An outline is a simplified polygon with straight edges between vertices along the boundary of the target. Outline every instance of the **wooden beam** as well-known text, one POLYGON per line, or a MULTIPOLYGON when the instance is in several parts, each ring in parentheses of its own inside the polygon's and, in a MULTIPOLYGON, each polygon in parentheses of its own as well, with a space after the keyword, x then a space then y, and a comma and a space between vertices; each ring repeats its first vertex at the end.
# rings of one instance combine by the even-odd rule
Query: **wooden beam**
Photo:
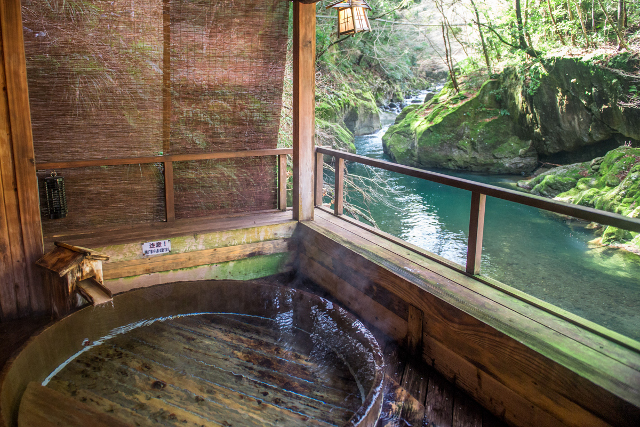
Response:
POLYGON ((258 157, 287 154, 293 154, 292 148, 277 148, 275 149, 251 150, 190 154, 165 155, 161 156, 117 158, 71 161, 37 163, 37 170, 46 170, 100 166, 109 166, 141 164, 168 162, 194 161, 216 159, 222 159, 246 157, 258 157))
POLYGON ((164 162, 164 177, 165 197, 165 201, 166 221, 171 222, 175 221, 175 202, 173 172, 173 162, 164 162))
POLYGON ((343 215, 344 191, 344 159, 338 158, 335 163, 335 182, 334 205, 334 215, 343 215))
POLYGON ((278 156, 278 208, 283 211, 285 211, 287 207, 287 154, 282 154, 278 156))
POLYGON ((168 155, 171 150, 171 89, 171 29, 170 0, 163 0, 163 87, 163 154, 168 155))
POLYGON ((318 147, 317 151, 327 155, 343 158, 347 161, 351 161, 418 178, 470 191, 474 191, 489 196, 573 217, 606 225, 610 225, 631 231, 640 232, 640 219, 627 217, 619 214, 573 204, 530 194, 521 191, 508 189, 416 168, 402 165, 382 160, 370 158, 337 150, 322 147, 318 147))
POLYGON ((316 4, 305 4, 295 1, 293 5, 293 146, 293 218, 300 221, 313 219, 314 213, 314 146, 315 124, 315 19, 316 4))
POLYGON ((466 273, 476 275, 480 273, 483 238, 484 221, 486 201, 486 195, 476 192, 472 192, 469 227, 468 246, 467 250, 466 273))
POLYGON ((277 240, 217 248, 212 249, 151 257, 113 263, 103 263, 104 280, 108 280, 117 278, 135 276, 165 271, 181 269, 210 264, 214 264, 242 259, 256 256, 287 252, 288 239, 277 240))
POLYGON ((7 132, 10 140, 9 151, 4 140, 3 156, 0 160, 3 164, 2 179, 4 198, 9 204, 5 221, 11 223, 10 230, 15 238, 9 242, 12 253, 13 286, 17 286, 17 298, 20 304, 18 312, 20 316, 32 313, 44 313, 48 310, 41 279, 35 271, 34 263, 43 255, 39 199, 31 125, 21 11, 21 4, 19 0, 5 0, 0 3, 0 27, 2 42, 2 56, 0 60, 4 75, 4 89, 2 99, 6 113, 1 116, 3 133, 7 132), (11 192, 16 192, 12 195, 7 194, 7 183, 11 192), (12 167, 13 177, 6 175, 12 167))
POLYGON ((324 155, 316 152, 315 182, 315 206, 322 206, 323 202, 323 186, 324 184, 323 179, 323 175, 324 155))

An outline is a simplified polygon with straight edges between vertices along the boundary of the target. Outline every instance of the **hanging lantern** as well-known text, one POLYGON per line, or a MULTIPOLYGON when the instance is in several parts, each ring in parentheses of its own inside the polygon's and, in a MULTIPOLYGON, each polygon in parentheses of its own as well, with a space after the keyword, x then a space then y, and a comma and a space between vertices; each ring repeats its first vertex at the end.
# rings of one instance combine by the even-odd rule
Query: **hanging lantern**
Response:
POLYGON ((354 35, 359 32, 370 31, 371 29, 365 8, 371 10, 371 7, 367 4, 365 0, 342 0, 325 7, 328 8, 335 8, 338 12, 338 35, 354 35))
POLYGON ((45 188, 48 213, 50 219, 60 219, 66 217, 68 211, 65 190, 64 178, 56 175, 58 174, 54 171, 51 176, 44 179, 45 183, 45 188))

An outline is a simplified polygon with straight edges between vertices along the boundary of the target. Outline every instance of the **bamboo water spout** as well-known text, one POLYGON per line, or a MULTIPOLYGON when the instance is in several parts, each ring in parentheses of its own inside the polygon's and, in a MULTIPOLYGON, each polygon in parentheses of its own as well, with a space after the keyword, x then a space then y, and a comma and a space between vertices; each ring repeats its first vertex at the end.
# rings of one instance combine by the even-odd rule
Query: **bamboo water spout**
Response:
POLYGON ((108 256, 96 252, 90 249, 71 245, 60 242, 55 242, 56 247, 35 263, 45 269, 44 280, 51 313, 54 318, 61 318, 70 313, 72 309, 84 305, 84 300, 93 305, 101 305, 112 301, 112 293, 103 283, 102 261, 110 260, 108 256))

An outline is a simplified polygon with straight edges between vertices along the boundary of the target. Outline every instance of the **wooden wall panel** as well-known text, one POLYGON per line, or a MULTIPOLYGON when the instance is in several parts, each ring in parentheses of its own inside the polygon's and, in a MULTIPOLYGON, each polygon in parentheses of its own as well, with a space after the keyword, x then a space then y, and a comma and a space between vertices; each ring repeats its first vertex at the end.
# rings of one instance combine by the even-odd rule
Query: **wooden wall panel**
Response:
POLYGON ((11 318, 44 313, 48 310, 40 277, 35 268, 35 262, 43 253, 38 191, 31 127, 21 16, 21 5, 19 0, 5 0, 0 2, 0 29, 1 37, 0 76, 2 85, 5 89, 0 96, 0 207, 0 244, 8 248, 2 257, 3 265, 0 269, 0 294, 2 298, 0 319, 5 320, 11 318))

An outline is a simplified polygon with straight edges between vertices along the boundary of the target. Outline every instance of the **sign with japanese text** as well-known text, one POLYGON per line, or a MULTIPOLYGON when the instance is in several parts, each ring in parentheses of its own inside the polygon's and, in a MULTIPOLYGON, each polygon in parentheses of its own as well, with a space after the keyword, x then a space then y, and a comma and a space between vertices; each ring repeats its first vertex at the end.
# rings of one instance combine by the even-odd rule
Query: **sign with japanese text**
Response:
POLYGON ((171 244, 170 240, 159 240, 161 241, 148 242, 142 244, 142 251, 144 256, 150 256, 167 253, 171 252, 171 244))

